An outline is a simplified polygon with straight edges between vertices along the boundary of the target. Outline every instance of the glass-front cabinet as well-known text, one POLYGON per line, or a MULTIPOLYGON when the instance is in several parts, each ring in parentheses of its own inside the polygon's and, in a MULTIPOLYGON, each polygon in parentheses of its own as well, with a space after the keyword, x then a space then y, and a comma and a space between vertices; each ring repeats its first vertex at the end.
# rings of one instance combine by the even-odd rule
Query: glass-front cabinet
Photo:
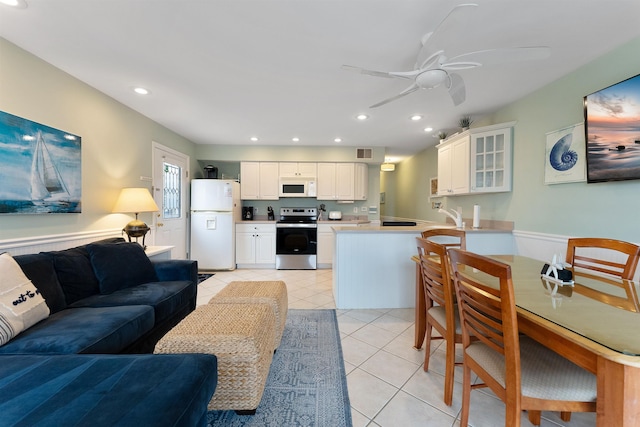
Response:
POLYGON ((470 163, 471 192, 504 192, 511 191, 511 149, 512 143, 511 139, 512 127, 504 127, 471 134, 471 150, 470 163))

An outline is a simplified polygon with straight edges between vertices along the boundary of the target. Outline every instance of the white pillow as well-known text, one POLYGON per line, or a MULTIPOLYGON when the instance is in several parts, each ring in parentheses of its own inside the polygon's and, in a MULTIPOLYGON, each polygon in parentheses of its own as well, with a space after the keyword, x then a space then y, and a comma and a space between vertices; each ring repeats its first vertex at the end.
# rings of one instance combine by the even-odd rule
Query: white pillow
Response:
POLYGON ((0 258, 0 346, 4 344, 23 331, 49 316, 50 311, 40 292, 25 275, 16 261, 7 253, 1 253, 0 258))

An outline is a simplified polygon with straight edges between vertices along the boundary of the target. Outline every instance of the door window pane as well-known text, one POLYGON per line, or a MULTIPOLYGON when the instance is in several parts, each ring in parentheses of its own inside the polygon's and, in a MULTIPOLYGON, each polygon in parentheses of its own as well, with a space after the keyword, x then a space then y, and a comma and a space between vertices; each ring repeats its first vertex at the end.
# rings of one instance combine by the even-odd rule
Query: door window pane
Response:
POLYGON ((163 198, 163 210, 162 214, 164 219, 172 219, 181 217, 181 169, 179 166, 164 162, 163 163, 163 185, 164 189, 163 198))

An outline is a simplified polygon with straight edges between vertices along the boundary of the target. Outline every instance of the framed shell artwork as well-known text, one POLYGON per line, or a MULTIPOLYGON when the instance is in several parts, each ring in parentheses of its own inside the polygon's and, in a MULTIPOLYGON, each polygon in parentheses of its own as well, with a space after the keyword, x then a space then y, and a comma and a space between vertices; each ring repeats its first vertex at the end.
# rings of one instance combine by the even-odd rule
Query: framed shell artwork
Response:
POLYGON ((586 181, 586 154, 584 124, 580 123, 571 126, 550 132, 546 134, 546 142, 544 180, 545 185, 554 184, 581 182, 586 181))

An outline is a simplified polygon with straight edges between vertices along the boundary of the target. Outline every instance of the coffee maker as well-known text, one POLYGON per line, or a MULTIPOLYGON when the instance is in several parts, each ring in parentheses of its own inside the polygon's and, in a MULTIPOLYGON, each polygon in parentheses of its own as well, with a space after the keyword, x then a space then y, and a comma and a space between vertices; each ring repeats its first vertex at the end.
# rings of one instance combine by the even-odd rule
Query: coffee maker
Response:
POLYGON ((271 206, 268 206, 267 209, 268 214, 268 218, 266 218, 270 221, 275 220, 275 217, 273 209, 271 206))
POLYGON ((245 220, 253 220, 254 214, 254 208, 251 206, 243 206, 242 209, 242 219, 245 220))

